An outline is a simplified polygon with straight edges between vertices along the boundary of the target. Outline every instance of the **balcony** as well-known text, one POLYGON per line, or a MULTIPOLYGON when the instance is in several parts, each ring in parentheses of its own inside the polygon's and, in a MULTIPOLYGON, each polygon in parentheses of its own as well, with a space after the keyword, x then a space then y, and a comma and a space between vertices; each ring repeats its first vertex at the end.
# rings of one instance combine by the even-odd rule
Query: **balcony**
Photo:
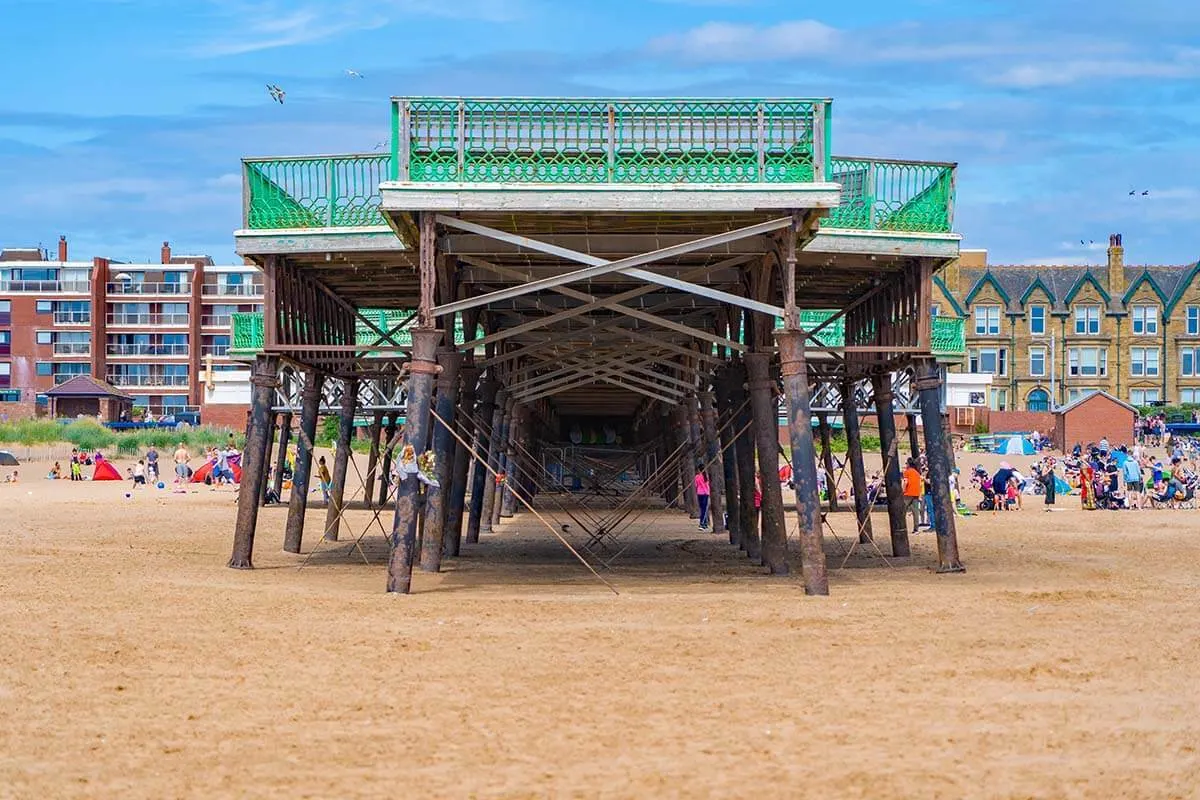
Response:
POLYGON ((225 328, 230 327, 232 316, 227 314, 225 315, 203 315, 201 318, 201 325, 204 327, 214 327, 225 328))
MULTIPOLYGON (((90 367, 81 371, 57 371, 52 373, 52 379, 55 386, 59 385, 73 378, 83 375, 90 375, 90 367)), ((70 366, 72 365, 66 364, 60 366, 70 366)))
POLYGON ((54 325, 90 325, 91 321, 91 316, 90 312, 65 312, 55 311, 53 315, 54 325))
POLYGON ((188 353, 188 344, 108 344, 106 349, 107 355, 117 357, 146 356, 163 356, 186 357, 188 353))
POLYGON ((251 284, 227 285, 203 284, 201 293, 205 296, 230 297, 261 297, 264 293, 264 288, 262 284, 249 283, 251 284))
POLYGON ((201 352, 202 356, 212 356, 216 358, 228 357, 231 345, 227 344, 207 344, 202 346, 201 352))
POLYGON ((55 342, 53 345, 53 354, 57 356, 89 356, 91 352, 91 346, 90 342, 55 342))
POLYGON ((114 386, 123 388, 128 387, 136 388, 141 387, 187 387, 189 383, 188 375, 123 374, 109 373, 107 380, 114 386))
POLYGON ((130 282, 111 282, 106 285, 108 295, 170 295, 174 296, 191 294, 191 282, 130 282))
POLYGON ((904 161, 882 159, 837 157, 832 160, 832 180, 842 185, 841 203, 821 223, 821 228, 898 232, 948 233, 952 230, 956 166, 949 163, 904 161))
POLYGON ((39 281, 9 280, 0 282, 0 292, 55 293, 89 294, 90 290, 90 282, 84 281, 39 281))
POLYGON ((127 326, 159 325, 172 326, 185 326, 189 324, 189 314, 137 313, 114 313, 106 315, 108 325, 127 326))

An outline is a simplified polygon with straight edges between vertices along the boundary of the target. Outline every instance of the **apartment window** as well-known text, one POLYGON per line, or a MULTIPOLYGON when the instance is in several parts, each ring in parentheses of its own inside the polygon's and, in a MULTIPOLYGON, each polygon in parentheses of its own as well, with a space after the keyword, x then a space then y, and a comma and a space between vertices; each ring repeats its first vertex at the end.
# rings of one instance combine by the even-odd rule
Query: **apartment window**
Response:
POLYGON ((1157 376, 1159 372, 1159 348, 1133 347, 1131 353, 1130 367, 1132 376, 1157 376))
POLYGON ((1200 335, 1200 306, 1188 306, 1186 309, 1186 334, 1192 336, 1200 335))
POLYGON ((978 348, 969 351, 969 372, 977 374, 1007 375, 1006 357, 1007 353, 1006 348, 978 348))
POLYGON ((1131 307, 1132 332, 1136 335, 1152 335, 1158 333, 1158 307, 1150 305, 1136 305, 1131 307))
POLYGON ((1000 331, 1000 306, 992 305, 983 305, 974 307, 975 335, 998 335, 1000 331))
POLYGON ((996 411, 1007 411, 1007 389, 1002 389, 992 388, 990 391, 990 409, 996 411))
POLYGON ((940 315, 940 304, 932 304, 930 311, 932 317, 936 317, 940 315))
POLYGON ((1046 375, 1046 348, 1042 347, 1031 347, 1029 351, 1029 374, 1033 377, 1042 377, 1046 375))
POLYGON ((1068 391, 1068 403, 1072 403, 1084 398, 1099 391, 1097 388, 1070 388, 1068 391))
POLYGON ((1075 333, 1082 335, 1094 335, 1099 333, 1100 327, 1100 306, 1096 305, 1083 305, 1075 307, 1075 333))
POLYGON ((36 344, 41 345, 47 345, 52 344, 53 339, 53 335, 51 331, 36 331, 35 335, 36 339, 36 344))
POLYGON ((1140 407, 1148 406, 1160 400, 1160 390, 1156 389, 1130 389, 1130 403, 1135 406, 1140 407))
POLYGON ((7 402, 12 403, 19 402, 21 397, 21 393, 19 389, 7 389, 5 390, 0 390, 0 402, 7 402))
POLYGON ((11 332, 6 330, 0 332, 0 345, 9 344, 11 343, 11 332))
POLYGON ((90 374, 90 365, 86 363, 61 363, 55 365, 54 376, 54 383, 58 385, 75 376, 90 374))
POLYGON ((11 324, 11 300, 0 300, 0 324, 11 324))
POLYGON ((1190 377, 1198 375, 1197 370, 1200 369, 1200 348, 1180 348, 1181 366, 1180 375, 1190 377))
POLYGON ((36 362, 36 374, 41 377, 48 377, 54 375, 54 364, 51 362, 36 362))
POLYGON ((53 309, 53 302, 48 300, 36 300, 36 313, 42 314, 45 313, 51 313, 53 309))
POLYGON ((1031 335, 1040 336, 1045 334, 1046 322, 1046 306, 1042 305, 1034 305, 1029 308, 1029 329, 1031 335))
POLYGON ((8 378, 11 374, 11 362, 0 362, 0 377, 8 378))
POLYGON ((182 409, 186 407, 187 403, 187 397, 178 395, 164 395, 161 399, 161 404, 164 411, 169 413, 167 409, 182 409))
POLYGON ((1179 401, 1182 404, 1200 404, 1200 389, 1194 388, 1186 388, 1180 390, 1179 401))
POLYGON ((1107 375, 1107 352, 1105 348, 1083 347, 1068 349, 1068 370, 1070 376, 1095 376, 1102 377, 1107 375))

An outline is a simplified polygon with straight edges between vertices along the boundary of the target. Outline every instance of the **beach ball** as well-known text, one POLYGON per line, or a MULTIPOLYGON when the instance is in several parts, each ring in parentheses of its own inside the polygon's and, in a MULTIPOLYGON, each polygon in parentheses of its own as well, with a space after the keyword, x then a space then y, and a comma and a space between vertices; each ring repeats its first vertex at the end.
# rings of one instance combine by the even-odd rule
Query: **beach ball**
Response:
POLYGON ((161 481, 159 481, 156 485, 158 489, 164 489, 165 487, 165 483, 161 481))
POLYGON ((126 492, 125 494, 125 498, 130 499, 132 496, 130 492, 126 492))

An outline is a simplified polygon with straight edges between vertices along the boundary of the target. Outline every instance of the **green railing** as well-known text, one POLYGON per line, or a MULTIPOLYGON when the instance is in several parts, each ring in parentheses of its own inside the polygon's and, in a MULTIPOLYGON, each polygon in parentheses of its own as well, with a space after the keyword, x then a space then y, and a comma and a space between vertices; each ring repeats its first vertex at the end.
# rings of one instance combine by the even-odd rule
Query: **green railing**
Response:
MULTIPOLYGON (((231 336, 230 355, 241 357, 253 356, 262 350, 264 337, 262 312, 244 312, 231 314, 231 336)), ((385 333, 412 316, 413 312, 393 309, 363 309, 358 313, 385 333)), ((356 326, 356 343, 365 346, 376 344, 381 338, 378 332, 364 321, 358 320, 356 326)), ((391 335, 396 345, 407 348, 412 344, 411 325, 391 335)), ((456 319, 455 340, 458 345, 466 341, 461 318, 456 319)))
POLYGON ((301 229, 331 227, 373 226, 386 224, 379 209, 381 202, 379 184, 388 178, 390 159, 389 155, 345 155, 243 160, 244 192, 244 227, 251 229, 301 229))
POLYGON ((821 224, 825 228, 888 231, 944 233, 952 231, 956 165, 947 163, 902 161, 883 159, 837 157, 832 160, 831 180, 842 185, 841 203, 821 224))
POLYGON ((392 98, 392 180, 422 182, 621 184, 702 183, 790 183, 819 181, 829 174, 829 129, 831 101, 814 99, 675 99, 544 99, 392 98))
MULTIPOLYGON (((960 358, 966 355, 965 326, 965 319, 956 317, 936 316, 931 319, 931 351, 934 356, 940 358, 960 358)), ((820 330, 815 336, 822 345, 829 347, 839 347, 845 344, 845 325, 844 317, 832 322, 820 330)), ((802 310, 800 322, 802 330, 812 331, 817 328, 835 313, 827 310, 802 310)), ((782 318, 776 318, 776 329, 782 328, 783 324, 782 318)))

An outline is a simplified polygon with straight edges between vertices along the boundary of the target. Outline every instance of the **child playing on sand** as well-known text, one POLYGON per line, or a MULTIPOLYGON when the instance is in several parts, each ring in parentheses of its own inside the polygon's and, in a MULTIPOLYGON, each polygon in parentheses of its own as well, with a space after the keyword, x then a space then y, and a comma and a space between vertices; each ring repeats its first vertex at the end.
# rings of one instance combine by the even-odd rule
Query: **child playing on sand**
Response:
POLYGON ((56 461, 46 477, 51 480, 56 480, 61 478, 61 468, 60 463, 56 461))
POLYGON ((332 480, 327 466, 325 456, 320 456, 318 462, 318 475, 320 486, 324 501, 328 504, 330 497, 330 491, 332 487, 332 480))
POLYGON ((146 483, 145 468, 145 464, 144 460, 139 460, 133 468, 133 476, 132 474, 134 488, 145 487, 146 483))
POLYGON ((1005 495, 1005 510, 1013 510, 1019 508, 1019 482, 1015 476, 1011 476, 1008 481, 1008 484, 1005 495))

